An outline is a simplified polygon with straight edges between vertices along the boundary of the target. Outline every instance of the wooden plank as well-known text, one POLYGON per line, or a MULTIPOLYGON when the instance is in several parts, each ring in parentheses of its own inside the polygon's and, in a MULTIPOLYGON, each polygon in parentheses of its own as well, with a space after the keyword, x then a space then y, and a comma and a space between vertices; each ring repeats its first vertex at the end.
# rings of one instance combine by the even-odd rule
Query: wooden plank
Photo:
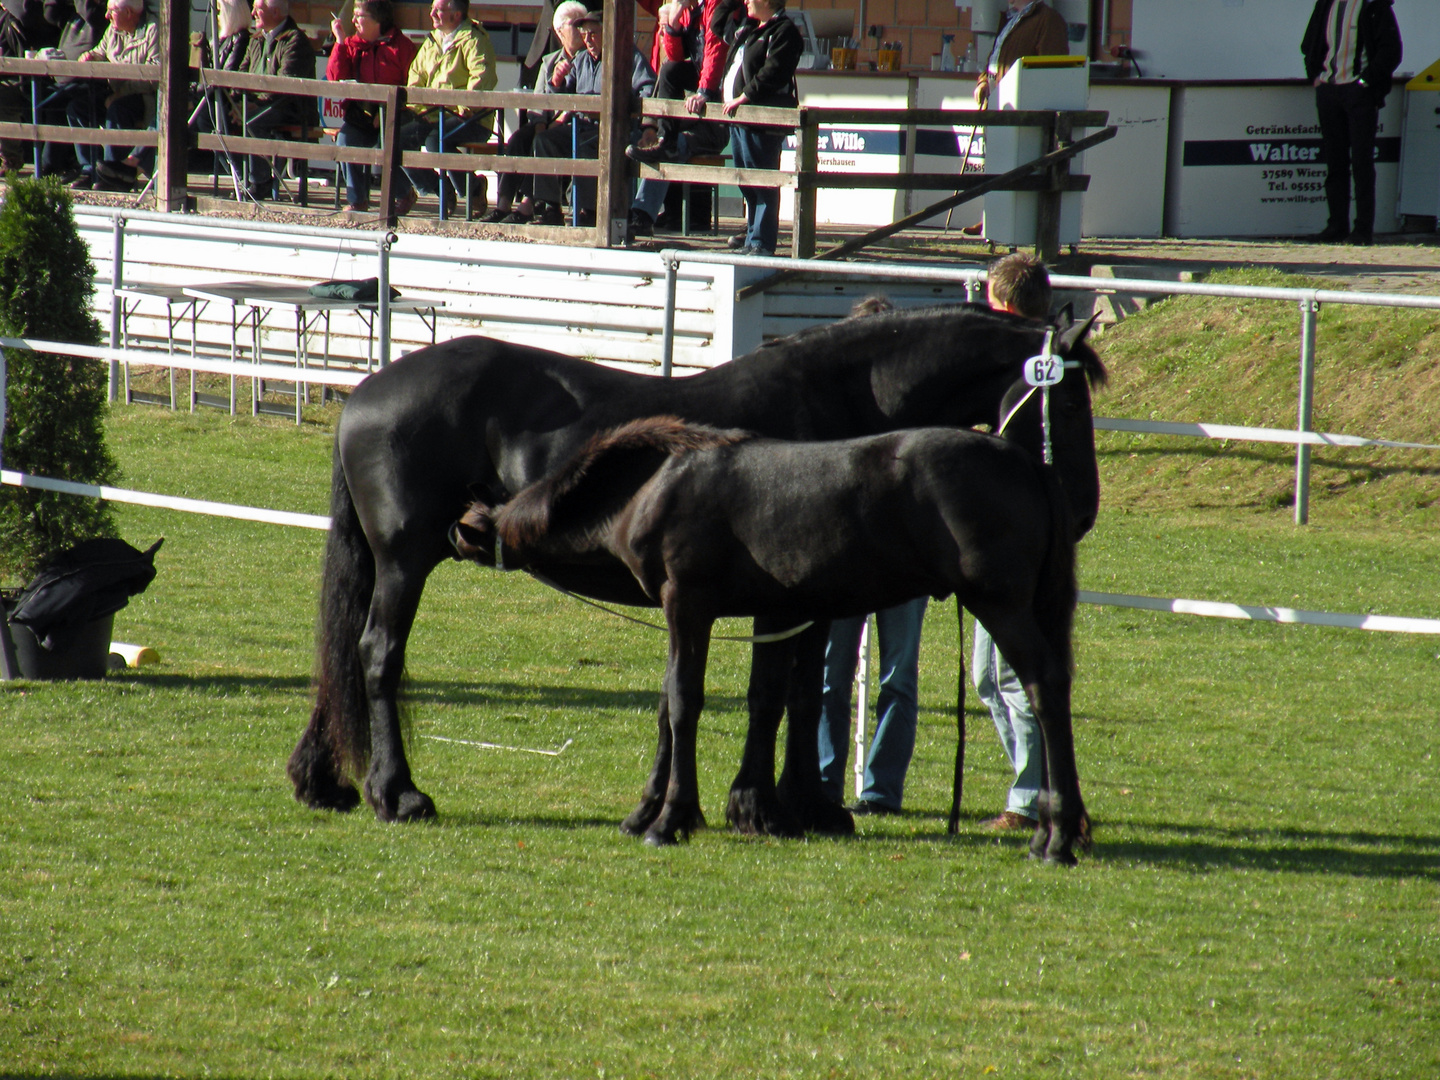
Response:
POLYGON ((6 122, 0 122, 0 138, 12 138, 38 142, 55 141, 93 145, 143 146, 148 147, 158 146, 159 136, 156 131, 137 129, 92 129, 55 125, 41 125, 6 122))
MULTIPOLYGON (((797 177, 797 186, 830 189, 929 190, 963 191, 989 182, 1002 174, 979 173, 967 173, 962 176, 956 173, 916 173, 908 176, 898 173, 832 173, 820 172, 811 177, 797 177)), ((1014 179, 1005 186, 1007 191, 1052 191, 1052 181, 1043 175, 1014 179)), ((1088 191, 1090 177, 1084 173, 1067 177, 1059 191, 1088 191)))
POLYGON ((101 78, 109 80, 160 83, 160 64, 144 64, 114 63, 102 61, 81 63, 72 61, 32 60, 18 58, 0 57, 0 74, 29 75, 48 75, 57 79, 70 78, 101 78))
MULTIPOLYGON (((970 127, 974 125, 996 127, 1032 127, 1052 125, 1058 112, 1053 110, 966 110, 933 109, 921 110, 812 107, 819 125, 859 125, 937 127, 970 127)), ((1066 111, 1074 127, 1103 127, 1108 121, 1108 111, 1066 111)))
POLYGON ((730 167, 664 163, 657 165, 638 165, 638 175, 642 178, 666 179, 675 182, 693 182, 715 184, 740 184, 754 186, 788 186, 796 180, 799 173, 781 170, 740 169, 730 167))
MULTIPOLYGON (((810 184, 801 182, 795 194, 792 235, 792 256, 799 259, 813 258, 815 252, 817 200, 814 189, 810 184)), ((797 175, 808 180, 814 177, 818 168, 818 150, 819 128, 808 110, 800 110, 801 121, 796 158, 797 175)))

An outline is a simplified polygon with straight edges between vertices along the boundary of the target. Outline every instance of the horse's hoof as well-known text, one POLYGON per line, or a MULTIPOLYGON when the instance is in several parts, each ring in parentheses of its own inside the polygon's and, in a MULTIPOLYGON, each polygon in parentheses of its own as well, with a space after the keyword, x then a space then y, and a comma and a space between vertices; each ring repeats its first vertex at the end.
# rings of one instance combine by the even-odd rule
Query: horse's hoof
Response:
POLYGON ((644 833, 643 838, 646 845, 653 847, 666 847, 678 845, 678 840, 675 834, 651 830, 644 833))
POLYGON ((1072 852, 1067 851, 1044 855, 1044 860, 1046 864, 1059 866, 1070 867, 1078 865, 1078 859, 1072 852))
POLYGON ((317 790, 301 791, 298 787, 295 793, 296 800, 313 810, 325 810, 339 812, 349 812, 359 805, 361 799, 359 791, 351 784, 332 784, 322 791, 317 790))
POLYGON ((395 820, 405 822, 433 819, 437 814, 435 806, 429 796, 417 790, 413 789, 402 794, 397 804, 395 820))
POLYGON ((644 799, 621 823, 619 827, 622 834, 633 837, 641 837, 645 835, 658 817, 663 804, 644 799))
POLYGON ((765 835, 789 838, 803 837, 803 830, 797 820, 775 798, 763 796, 759 790, 751 788, 732 788, 727 805, 726 819, 736 831, 748 835, 765 835))
POLYGON ((829 800, 821 798, 812 801, 805 814, 809 831, 824 835, 845 836, 853 836, 856 831, 853 815, 843 806, 829 802, 829 800))

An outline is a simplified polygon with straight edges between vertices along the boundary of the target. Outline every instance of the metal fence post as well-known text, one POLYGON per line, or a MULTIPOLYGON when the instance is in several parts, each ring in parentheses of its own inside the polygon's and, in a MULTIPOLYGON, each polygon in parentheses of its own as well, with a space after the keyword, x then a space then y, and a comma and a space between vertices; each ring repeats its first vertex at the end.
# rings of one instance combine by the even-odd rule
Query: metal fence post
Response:
POLYGON ((666 260, 665 299, 662 346, 661 376, 667 378, 672 375, 673 367, 674 333, 678 271, 679 261, 673 257, 666 260))
MULTIPOLYGON (((120 349, 121 303, 115 291, 123 286, 124 242, 125 218, 118 214, 113 218, 110 331, 110 348, 120 349)), ((119 384, 119 363, 112 358, 108 363, 108 401, 113 404, 117 401, 119 384)))
POLYGON ((381 234, 377 244, 378 265, 377 270, 378 292, 376 318, 378 325, 378 360, 381 367, 387 366, 390 361, 391 345, 391 323, 389 269, 389 248, 396 238, 394 233, 385 232, 381 234))
POLYGON ((855 797, 859 801, 865 789, 865 775, 869 745, 867 734, 874 625, 873 615, 867 615, 862 622, 855 687, 856 705, 856 719, 854 737, 854 757, 852 768, 855 797))
MULTIPOLYGON (((1312 297, 1299 301, 1301 317, 1301 346, 1297 428, 1299 432, 1311 432, 1313 406, 1316 329, 1320 303, 1312 297)), ((1308 503, 1311 445, 1302 442, 1297 445, 1295 492, 1295 524, 1308 524, 1308 503)))
MULTIPOLYGON (((0 680, 8 681, 20 678, 19 667, 9 632, 8 619, 8 612, 0 602, 0 680)), ((6 369, 7 360, 5 351, 0 348, 0 453, 3 453, 6 407, 6 369)), ((0 458, 0 467, 3 467, 3 458, 0 458)))

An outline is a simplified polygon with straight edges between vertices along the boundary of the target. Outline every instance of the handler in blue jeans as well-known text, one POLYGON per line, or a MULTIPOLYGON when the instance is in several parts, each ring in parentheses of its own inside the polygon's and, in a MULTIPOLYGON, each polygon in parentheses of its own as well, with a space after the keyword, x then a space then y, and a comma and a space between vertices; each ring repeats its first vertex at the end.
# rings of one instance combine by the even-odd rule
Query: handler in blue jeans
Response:
MULTIPOLYGON (((914 750, 918 712, 918 657, 924 615, 929 597, 922 597, 875 613, 880 655, 880 686, 877 705, 877 724, 866 762, 863 791, 850 809, 857 814, 899 813, 902 808, 905 776, 914 750)), ((851 732, 851 692, 857 666, 860 638, 865 616, 833 621, 825 659, 825 679, 818 739, 822 788, 834 802, 842 804, 851 732)))
MULTIPOLYGON (((973 675, 976 691, 990 711, 1002 745, 1015 771, 1015 779, 1008 796, 1005 811, 982 825, 992 831, 1034 829, 1038 818, 1037 806, 1043 768, 1044 741, 1029 700, 1015 672, 997 650, 988 631, 976 619, 973 675)), ((1015 253, 994 263, 987 274, 988 303, 994 309, 1037 319, 1047 319, 1051 304, 1051 291, 1047 269, 1037 257, 1026 253, 1015 253)))

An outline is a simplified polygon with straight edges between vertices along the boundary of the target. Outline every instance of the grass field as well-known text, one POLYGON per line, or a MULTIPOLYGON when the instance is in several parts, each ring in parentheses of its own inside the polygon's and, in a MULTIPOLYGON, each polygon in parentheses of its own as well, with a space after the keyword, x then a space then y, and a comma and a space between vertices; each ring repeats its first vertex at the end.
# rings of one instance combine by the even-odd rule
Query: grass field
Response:
MULTIPOLYGON (((442 814, 432 826, 382 827, 369 814, 317 815, 292 802, 282 767, 305 720, 321 534, 122 507, 125 536, 141 546, 164 534, 157 581, 117 619, 116 637, 157 647, 165 662, 92 685, 0 685, 0 1076, 1129 1077, 1422 1077, 1440 1072, 1440 823, 1434 791, 1440 745, 1440 642, 1434 638, 1244 624, 1083 606, 1077 620, 1076 741, 1098 847, 1069 873, 1024 860, 1021 839, 986 835, 977 822, 1001 809, 1008 770, 987 718, 970 709, 966 814, 958 838, 945 837, 956 656, 954 601, 932 605, 923 653, 921 730, 903 817, 861 822, 855 840, 762 841, 710 829, 676 850, 654 851, 618 835, 647 767, 664 640, 517 578, 450 563, 433 575, 412 642, 413 764, 442 814), (427 736, 553 749, 575 740, 559 758, 484 750, 427 736)), ((1282 502, 1252 497, 1286 453, 1220 458, 1102 439, 1105 502, 1098 527, 1080 548, 1082 588, 1435 617, 1440 558, 1421 460, 1376 479, 1378 505, 1320 483, 1311 528, 1295 529, 1282 502), (1188 485, 1150 472, 1185 467, 1188 485)), ((316 513, 327 510, 327 427, 122 408, 110 425, 128 487, 316 513)), ((744 733, 745 647, 716 644, 700 746, 703 805, 718 825, 744 733)), ((1134 343, 1115 330, 1104 345, 1117 385, 1098 411, 1123 415, 1134 343)))

